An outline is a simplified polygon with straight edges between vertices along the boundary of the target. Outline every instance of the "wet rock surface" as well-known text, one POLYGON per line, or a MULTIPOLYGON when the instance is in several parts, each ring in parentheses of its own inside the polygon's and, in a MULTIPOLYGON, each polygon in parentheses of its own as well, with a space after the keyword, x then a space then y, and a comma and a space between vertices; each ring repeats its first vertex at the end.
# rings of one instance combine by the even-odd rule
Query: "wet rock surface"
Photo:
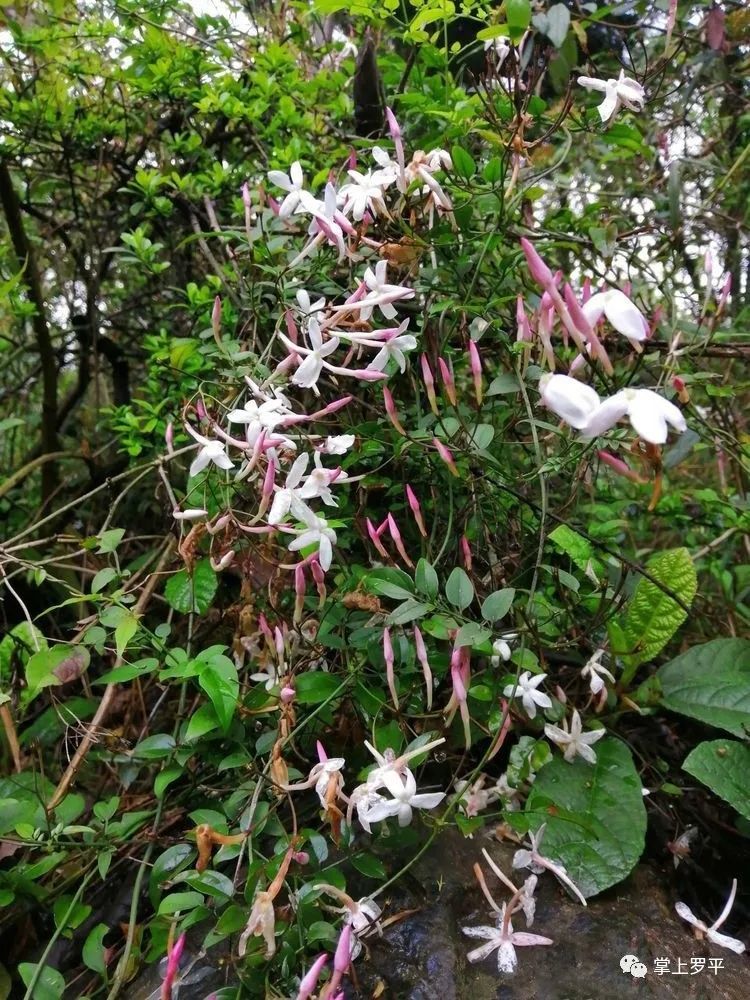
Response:
MULTIPOLYGON (((512 977, 498 973, 496 953, 474 966, 466 961, 467 952, 483 942, 463 936, 460 927, 490 924, 489 911, 471 871, 484 846, 508 875, 515 847, 478 835, 472 841, 446 831, 416 864, 390 897, 389 913, 419 907, 418 912, 387 928, 381 939, 372 939, 369 963, 358 963, 360 997, 382 996, 408 1000, 603 1000, 629 997, 710 1000, 747 1000, 750 996, 750 959, 694 938, 690 928, 678 918, 663 877, 647 865, 640 866, 627 881, 590 901, 586 909, 568 897, 551 874, 540 875, 535 922, 530 931, 552 938, 554 946, 518 948, 518 970, 512 977), (627 954, 636 955, 648 969, 645 978, 636 979, 620 970, 620 959, 627 954), (662 976, 655 973, 655 959, 670 959, 668 969, 662 976), (702 971, 691 973, 691 958, 706 960, 702 971), (722 966, 715 973, 709 969, 709 958, 722 959, 722 966)), ((510 895, 490 872, 487 881, 499 903, 510 895)), ((515 921, 514 930, 527 930, 522 914, 515 921)))
MULTIPOLYGON (((356 979, 347 989, 347 1000, 543 1000, 618 1000, 632 997, 683 1000, 750 1000, 750 959, 694 938, 690 927, 677 917, 666 876, 644 863, 626 881, 582 906, 567 895, 551 874, 539 878, 536 917, 530 932, 553 938, 554 946, 518 948, 518 970, 512 977, 497 972, 497 952, 474 966, 466 961, 466 953, 483 942, 463 936, 461 927, 491 924, 489 908, 479 890, 471 868, 485 846, 498 865, 519 884, 523 880, 510 870, 515 845, 500 842, 485 834, 470 840, 446 830, 380 902, 387 918, 403 914, 385 927, 382 935, 368 938, 366 951, 355 965, 356 979), (648 969, 644 979, 621 972, 620 959, 634 954, 648 969), (663 976, 656 973, 656 959, 670 959, 663 976), (720 959, 723 965, 713 974, 709 959, 720 959), (698 973, 690 959, 706 960, 698 973)), ((183 968, 178 1000, 204 1000, 216 991, 219 998, 237 994, 226 942, 200 956, 200 939, 193 931, 191 957, 183 968)), ((161 980, 158 967, 150 967, 128 988, 128 1000, 158 1000, 161 980)), ((488 883, 499 904, 510 897, 484 863, 488 883)), ((519 913, 514 923, 515 931, 526 931, 525 920, 519 913)))

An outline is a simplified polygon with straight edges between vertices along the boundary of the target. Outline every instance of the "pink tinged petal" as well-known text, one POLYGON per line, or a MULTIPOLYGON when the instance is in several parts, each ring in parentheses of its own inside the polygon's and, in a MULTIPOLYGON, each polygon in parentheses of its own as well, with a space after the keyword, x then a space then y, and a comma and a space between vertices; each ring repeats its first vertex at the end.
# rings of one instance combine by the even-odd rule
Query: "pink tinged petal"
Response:
POLYGON ((511 936, 514 946, 526 946, 549 945, 554 944, 553 940, 543 936, 525 932, 514 932, 511 936))
MULTIPOLYGON (((484 960, 490 956, 495 949, 499 948, 500 942, 497 937, 485 944, 469 952, 466 957, 469 962, 473 964, 484 960)), ((463 933, 467 933, 471 929, 466 928, 463 933)), ((474 930, 483 930, 486 928, 475 928, 474 930)), ((496 935, 497 933, 496 929, 491 928, 496 935)), ((476 935, 484 937, 486 935, 476 935)))
POLYGON ((738 954, 743 954, 746 949, 745 944, 739 940, 720 933, 709 928, 706 933, 708 940, 720 946, 728 949, 738 954))
POLYGON ((675 909, 679 916, 694 926, 705 932, 707 930, 707 926, 695 916, 691 909, 684 902, 677 902, 675 905, 675 909))
POLYGON ((435 437, 432 442, 437 451, 440 458, 448 467, 451 474, 457 477, 460 475, 456 466, 451 452, 439 439, 435 437))
POLYGON ((503 940, 498 949, 497 961, 499 971, 508 974, 514 973, 518 965, 518 961, 515 949, 511 940, 503 940))
POLYGON ((267 175, 268 179, 271 183, 285 191, 290 191, 292 188, 292 184, 287 174, 278 170, 270 170, 267 175))
POLYGON ((604 92, 607 90, 607 84, 604 80, 600 80, 596 78, 592 78, 584 76, 579 76, 577 80, 578 84, 589 90, 604 92))
POLYGON ((334 970, 342 974, 346 972, 349 967, 351 960, 351 943, 352 929, 350 924, 345 924, 340 935, 336 950, 334 957, 334 970))

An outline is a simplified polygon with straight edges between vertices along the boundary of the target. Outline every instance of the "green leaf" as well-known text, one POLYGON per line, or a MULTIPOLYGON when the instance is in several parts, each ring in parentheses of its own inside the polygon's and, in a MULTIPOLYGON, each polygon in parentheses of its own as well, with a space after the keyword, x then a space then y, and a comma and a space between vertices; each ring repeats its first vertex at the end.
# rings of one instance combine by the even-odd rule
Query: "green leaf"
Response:
POLYGON ((161 915, 169 915, 179 912, 183 912, 191 910, 203 904, 203 897, 201 893, 193 891, 171 893, 161 900, 157 912, 161 915))
POLYGON ((469 622, 462 626, 458 631, 455 638, 455 646, 479 646, 489 638, 491 634, 491 630, 474 622, 469 622))
POLYGON ((446 597, 449 602, 460 610, 463 610, 471 604, 474 596, 474 589, 470 579, 462 568, 456 566, 451 573, 446 584, 445 591, 446 597))
POLYGON ((387 621, 389 625, 398 625, 407 623, 418 619, 433 610, 432 605, 420 602, 411 597, 395 609, 388 617, 387 621))
POLYGON ((371 854, 364 853, 356 855, 351 858, 351 863, 359 872, 368 877, 382 881, 387 877, 386 869, 380 860, 371 854))
POLYGON ((425 558, 420 558, 417 564, 415 574, 415 582, 417 590, 421 593, 431 598, 435 598, 438 592, 439 584, 437 573, 431 564, 425 558))
POLYGON ((596 744, 597 761, 593 766, 580 759, 570 763, 557 756, 540 771, 531 789, 525 811, 532 831, 547 823, 541 849, 544 855, 562 863, 573 881, 586 898, 592 896, 623 880, 638 862, 645 845, 646 815, 641 783, 628 748, 620 740, 605 738, 596 744))
POLYGON ((715 740, 701 743, 689 754, 683 764, 683 769, 711 789, 714 793, 727 802, 744 818, 750 820, 750 748, 744 744, 733 740, 715 740))
POLYGON ((222 657, 213 661, 210 667, 203 669, 200 674, 199 683, 211 700, 213 706, 222 728, 226 732, 234 714, 239 694, 239 686, 237 669, 234 663, 226 657, 222 657))
POLYGON ((97 552, 101 554, 114 553, 117 549, 125 534, 125 529, 116 528, 105 531, 98 537, 99 545, 97 552))
POLYGON ((454 145, 451 150, 451 154, 454 170, 458 176, 466 180, 470 180, 474 175, 476 171, 476 165, 470 154, 458 145, 454 145))
POLYGON ((647 569, 656 582, 640 577, 625 614, 614 622, 615 627, 610 629, 611 650, 623 660, 624 666, 622 681, 627 685, 632 678, 638 666, 653 659, 672 637, 687 617, 687 612, 670 596, 661 589, 661 584, 677 595, 686 606, 691 604, 697 589, 697 576, 693 562, 687 549, 677 548, 656 554, 647 562, 647 569))
MULTIPOLYGON (((30 995, 31 1000, 59 1000, 62 996, 65 989, 65 981, 59 971, 49 966, 43 966, 35 987, 30 995)), ((18 967, 18 971, 27 989, 33 980, 37 970, 37 964, 21 963, 18 967)))
POLYGON ((91 594, 97 594, 102 590, 114 579, 118 577, 118 571, 112 567, 106 567, 95 574, 92 581, 91 588, 91 594))
POLYGON ((198 560, 194 568, 192 576, 188 574, 186 570, 181 570, 169 579, 165 589, 165 597, 170 606, 176 611, 186 614, 192 612, 203 615, 210 607, 216 592, 218 584, 217 575, 211 567, 209 559, 198 560))
POLYGON ((300 704, 320 704, 330 699, 341 685, 340 679, 328 673, 320 671, 315 671, 302 674, 295 678, 296 701, 300 704))
POLYGON ((89 651, 83 646, 61 644, 34 654, 28 661, 26 667, 27 697, 29 701, 36 697, 44 687, 63 684, 78 678, 88 666, 90 661, 89 651))
POLYGON ((154 781, 154 793, 157 799, 161 799, 169 785, 182 776, 183 772, 183 768, 177 764, 163 769, 156 777, 154 781))
POLYGON ((158 759, 168 756, 176 746, 174 738, 170 734, 160 733, 148 737, 138 743, 132 752, 132 757, 147 759, 158 759))
POLYGON ((569 9, 562 3, 556 3, 547 11, 545 33, 549 39, 557 48, 561 47, 567 35, 571 18, 569 9))
POLYGON ((515 43, 519 41, 531 22, 531 7, 530 0, 505 0, 505 12, 511 41, 515 43))
POLYGON ((596 559, 594 546, 584 537, 566 525, 559 525, 548 536, 558 549, 568 556, 575 565, 587 576, 593 575, 598 579, 602 574, 602 567, 600 562, 596 559))
POLYGON ((414 595, 414 585, 412 579, 403 571, 397 568, 380 568, 375 570, 368 572, 363 582, 369 592, 399 600, 403 600, 414 595))
POLYGON ((189 721, 185 734, 185 741, 191 742, 220 727, 220 723, 212 704, 206 704, 201 706, 194 712, 189 721))
POLYGON ((138 630, 138 619, 131 612, 118 623, 115 632, 115 640, 117 656, 121 658, 128 644, 138 630))
POLYGON ((662 692, 662 704, 670 710, 727 731, 743 739, 750 735, 750 640, 735 638, 719 638, 690 648, 661 667, 655 675, 662 692))
POLYGON ((494 622, 502 619, 507 614, 511 607, 515 596, 515 589, 511 588, 506 588, 494 592, 487 596, 482 604, 481 611, 482 617, 487 621, 494 622))
POLYGON ((103 976, 106 972, 105 951, 103 943, 103 939, 109 931, 109 927, 103 923, 99 923, 90 931, 82 947, 82 956, 84 964, 93 971, 103 976))

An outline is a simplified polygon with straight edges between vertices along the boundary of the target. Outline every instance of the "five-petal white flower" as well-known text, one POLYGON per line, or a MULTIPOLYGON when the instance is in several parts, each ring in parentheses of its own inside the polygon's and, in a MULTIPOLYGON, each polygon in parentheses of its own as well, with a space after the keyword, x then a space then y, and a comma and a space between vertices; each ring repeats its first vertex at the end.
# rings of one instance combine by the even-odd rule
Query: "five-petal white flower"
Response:
POLYGON ((593 744, 606 735, 606 729, 601 729, 584 732, 582 728, 582 721, 578 711, 574 710, 569 728, 567 720, 563 720, 563 728, 547 723, 544 728, 545 735, 559 747, 563 749, 564 759, 571 763, 577 755, 591 764, 596 764, 596 754, 592 748, 593 744))
POLYGON ((406 826, 412 821, 413 809, 433 809, 445 798, 445 793, 418 793, 415 778, 411 771, 406 768, 403 776, 393 770, 383 769, 381 776, 382 783, 392 795, 392 799, 374 803, 365 812, 367 823, 378 822, 390 817, 397 817, 400 826, 406 826))
POLYGON ((633 112, 641 112, 645 102, 645 90, 639 82, 625 76, 625 71, 621 70, 618 78, 604 80, 583 76, 578 77, 578 83, 587 89, 603 93, 605 97, 597 109, 603 124, 611 124, 622 105, 633 112))
POLYGON ((487 943, 467 953, 467 960, 472 963, 481 961, 490 956, 493 951, 497 950, 498 969, 501 973, 512 974, 517 969, 518 961, 515 948, 520 946, 553 945, 552 939, 539 935, 526 932, 514 932, 511 921, 506 915, 506 903, 496 917, 497 926, 462 927, 463 933, 470 937, 485 939, 487 943))
POLYGON ((548 695, 537 690, 539 686, 546 678, 547 674, 539 674, 534 676, 528 671, 524 671, 519 677, 517 683, 507 685, 503 692, 505 697, 520 697, 524 708, 530 720, 536 717, 537 705, 543 709, 552 707, 552 701, 548 695))
POLYGON ((584 437, 590 438, 598 436, 613 427, 621 419, 627 415, 633 428, 642 439, 654 445, 664 444, 668 436, 668 424, 681 433, 688 429, 685 419, 678 407, 652 390, 640 388, 626 388, 605 400, 596 408, 584 425, 579 428, 584 437))

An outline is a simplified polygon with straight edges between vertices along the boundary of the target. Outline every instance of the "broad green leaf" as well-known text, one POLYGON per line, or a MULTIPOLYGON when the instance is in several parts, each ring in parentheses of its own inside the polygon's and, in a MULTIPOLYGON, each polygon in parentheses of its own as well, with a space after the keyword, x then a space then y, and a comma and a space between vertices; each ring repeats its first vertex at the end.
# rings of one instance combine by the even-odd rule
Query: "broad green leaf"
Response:
POLYGON ((476 165, 471 155, 458 145, 453 145, 451 152, 451 156, 455 173, 460 177, 466 180, 470 180, 474 175, 476 171, 476 165))
POLYGON ((319 704, 331 698, 341 685, 340 679, 333 675, 322 671, 315 671, 302 674, 295 678, 296 701, 301 704, 319 704))
POLYGON ((455 646, 479 646, 489 638, 491 634, 491 630, 475 622, 469 622, 461 627, 456 634, 455 641, 455 646))
POLYGON ((518 42, 529 25, 531 20, 531 5, 530 0, 505 0, 505 8, 506 20, 508 25, 510 38, 514 43, 518 42))
POLYGON ((138 620, 134 614, 130 613, 120 621, 115 630, 115 638, 116 650, 118 657, 122 656, 128 644, 138 630, 138 620))
POLYGON ((92 581, 91 588, 91 594, 97 594, 102 590, 114 579, 118 578, 118 571, 113 567, 106 567, 95 574, 92 581))
POLYGON ((387 876, 386 870, 382 862, 372 854, 366 853, 354 855, 350 860, 354 868, 367 877, 383 881, 387 876))
POLYGON ((561 551, 568 556, 575 565, 586 575, 597 579, 601 577, 603 570, 601 563, 596 557, 594 545, 581 535, 566 525, 558 525, 548 536, 550 541, 561 551))
POLYGON ((414 591, 414 585, 410 576, 400 569, 387 567, 369 571, 363 581, 366 588, 372 593, 390 597, 397 600, 403 600, 413 595, 414 591))
POLYGON ((34 654, 26 663, 27 700, 31 700, 37 696, 44 687, 67 683, 78 678, 89 665, 90 657, 89 650, 85 646, 61 644, 34 654))
MULTIPOLYGON (((41 970, 34 988, 30 995, 31 1000, 59 1000, 63 995, 65 988, 65 980, 59 971, 49 966, 44 965, 41 970)), ((18 967, 18 971, 27 989, 32 982, 37 971, 37 964, 21 963, 18 967)))
POLYGON ((125 529, 116 528, 105 531, 98 537, 99 543, 98 553, 103 554, 112 553, 116 551, 125 534, 125 529))
POLYGON ((239 685, 236 665, 226 657, 222 657, 221 661, 217 660, 200 672, 199 683, 210 699, 223 730, 227 730, 234 714, 239 694, 239 685))
POLYGON ((154 794, 157 800, 162 798, 168 786, 183 775, 184 771, 183 767, 177 765, 173 765, 161 771, 156 777, 154 781, 154 794))
POLYGON ((132 756, 145 759, 159 759, 168 756, 175 747, 175 740, 170 734, 160 733, 147 737, 138 743, 132 752, 132 756))
POLYGON ((108 924, 99 923, 90 931, 83 945, 82 952, 83 961, 86 966, 93 971, 103 976, 106 971, 105 952, 103 940, 109 930, 108 924))
POLYGON ((438 592, 439 584, 437 573, 431 564, 425 558, 420 558, 417 564, 415 574, 415 582, 417 590, 421 593, 431 598, 435 598, 438 592))
POLYGON ((151 903, 155 908, 159 895, 159 886, 171 878, 189 864, 196 852, 193 844, 183 842, 170 846, 156 859, 149 878, 149 895, 151 903))
POLYGON ((186 570, 181 570, 168 580, 165 590, 165 598, 173 609, 185 614, 192 612, 203 614, 208 610, 216 593, 218 582, 216 574, 211 567, 209 559, 198 560, 190 576, 186 570))
POLYGON ((46 639, 37 627, 24 621, 12 628, 0 641, 0 682, 4 679, 9 679, 14 668, 14 661, 23 665, 37 652, 41 652, 49 648, 46 639))
POLYGON ((201 893, 193 891, 185 892, 174 892, 162 898, 157 911, 160 915, 170 915, 179 912, 189 911, 203 903, 203 897, 201 893))
POLYGON ((737 741, 725 739, 700 743, 689 755, 683 763, 683 769, 707 786, 718 796, 727 802, 744 818, 750 820, 750 747, 737 741))
POLYGON ((515 596, 515 589, 511 588, 506 588, 494 592, 487 596, 483 602, 481 610, 482 616, 486 621, 494 622, 500 620, 507 614, 511 607, 515 596))
POLYGON ((735 638, 719 638, 690 648, 661 667, 656 674, 662 693, 662 704, 670 710, 722 729, 742 738, 750 736, 750 640, 735 638))
POLYGON ((693 562, 687 549, 678 548, 658 553, 647 562, 647 569, 657 583, 641 576, 624 615, 612 623, 609 631, 612 650, 624 662, 623 683, 628 684, 638 666, 651 660, 659 653, 686 619, 688 613, 657 584, 661 584, 679 597, 684 605, 689 606, 693 601, 697 588, 697 576, 693 562))
POLYGON ((562 3, 556 3, 547 11, 546 20, 545 33, 550 40, 557 48, 561 47, 567 35, 571 19, 570 10, 562 3))
POLYGON ((185 734, 185 741, 191 742, 220 727, 220 723, 212 704, 204 704, 195 711, 189 720, 185 734))
POLYGON ((474 596, 474 589, 470 579, 464 570, 459 567, 455 567, 451 573, 446 584, 445 591, 446 597, 449 602, 460 610, 463 610, 471 604, 474 596))
POLYGON ((388 617, 387 621, 389 625, 396 625, 405 624, 420 618, 427 614, 433 610, 433 605, 422 603, 410 597, 395 609, 388 617))
POLYGON ((564 865, 570 877, 586 897, 592 896, 623 880, 632 870, 642 854, 645 842, 646 816, 641 783, 629 750, 623 742, 606 737, 595 745, 596 763, 592 765, 578 758, 570 764, 558 755, 538 773, 526 804, 525 814, 533 831, 547 823, 540 852, 564 865))

